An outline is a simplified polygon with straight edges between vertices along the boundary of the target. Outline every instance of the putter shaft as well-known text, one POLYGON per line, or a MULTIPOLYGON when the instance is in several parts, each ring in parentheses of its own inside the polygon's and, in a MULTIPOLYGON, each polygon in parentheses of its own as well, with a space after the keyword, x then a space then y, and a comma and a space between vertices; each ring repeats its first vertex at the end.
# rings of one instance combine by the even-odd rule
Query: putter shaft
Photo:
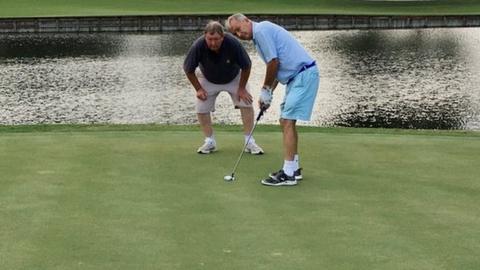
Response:
POLYGON ((256 127, 258 122, 264 113, 266 109, 262 108, 259 113, 257 117, 253 127, 249 135, 239 156, 235 164, 231 174, 232 176, 233 177, 241 159, 250 140, 256 127))

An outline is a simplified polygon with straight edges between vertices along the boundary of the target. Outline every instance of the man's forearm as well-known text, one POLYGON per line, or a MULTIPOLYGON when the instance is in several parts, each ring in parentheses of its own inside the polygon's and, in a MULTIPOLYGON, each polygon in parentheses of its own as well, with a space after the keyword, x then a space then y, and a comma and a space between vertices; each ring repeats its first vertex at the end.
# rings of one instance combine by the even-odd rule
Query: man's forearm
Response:
POLYGON ((241 71, 239 84, 239 88, 240 88, 244 89, 245 88, 250 75, 251 69, 249 68, 247 69, 242 69, 241 71))
POLYGON ((273 90, 277 87, 278 83, 278 80, 276 79, 274 79, 274 82, 271 87, 272 87, 272 91, 273 90))
POLYGON ((188 79, 191 83, 192 85, 195 89, 197 91, 202 88, 201 84, 199 83, 198 79, 195 74, 196 73, 186 73, 186 75, 188 79))
POLYGON ((274 89, 277 83, 276 80, 277 73, 278 71, 278 67, 279 63, 277 58, 274 58, 276 59, 272 59, 268 64, 267 62, 266 73, 264 82, 264 86, 266 86, 272 89, 274 89))

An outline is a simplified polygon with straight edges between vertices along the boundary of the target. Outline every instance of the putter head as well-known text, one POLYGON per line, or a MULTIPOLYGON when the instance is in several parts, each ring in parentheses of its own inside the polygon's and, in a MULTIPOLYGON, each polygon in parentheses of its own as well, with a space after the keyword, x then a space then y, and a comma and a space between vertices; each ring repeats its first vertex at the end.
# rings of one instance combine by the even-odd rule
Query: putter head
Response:
POLYGON ((235 180, 234 174, 232 173, 233 174, 224 176, 224 180, 230 182, 235 180))

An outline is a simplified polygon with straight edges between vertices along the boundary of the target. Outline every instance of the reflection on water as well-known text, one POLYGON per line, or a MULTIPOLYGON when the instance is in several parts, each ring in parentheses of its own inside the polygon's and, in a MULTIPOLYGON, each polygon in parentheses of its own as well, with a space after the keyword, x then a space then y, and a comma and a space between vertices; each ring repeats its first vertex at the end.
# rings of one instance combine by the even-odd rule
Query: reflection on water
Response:
POLYGON ((345 82, 335 95, 339 103, 343 104, 335 121, 337 125, 361 127, 437 128, 442 129, 460 129, 466 127, 471 119, 478 115, 478 89, 470 83, 476 79, 469 71, 465 52, 458 33, 443 31, 414 31, 362 32, 352 35, 344 34, 331 41, 331 46, 341 59, 341 68, 337 70, 345 82))
MULTIPOLYGON (((193 90, 183 74, 182 65, 185 52, 200 33, 180 33, 154 34, 82 34, 4 35, 0 41, 0 124, 63 123, 156 123, 189 124, 196 123, 193 90)), ((321 85, 311 122, 301 124, 326 126, 425 128, 480 130, 480 63, 480 29, 431 29, 423 30, 339 31, 301 31, 293 33, 316 58, 321 70, 321 85)), ((240 123, 239 112, 232 110, 228 95, 219 95, 214 121, 225 124, 240 123)), ((245 43, 253 62, 250 85, 256 97, 262 84, 265 67, 256 54, 251 43, 245 43)), ((277 123, 278 107, 282 100, 284 91, 282 86, 276 93, 271 111, 265 115, 264 123, 277 123)))

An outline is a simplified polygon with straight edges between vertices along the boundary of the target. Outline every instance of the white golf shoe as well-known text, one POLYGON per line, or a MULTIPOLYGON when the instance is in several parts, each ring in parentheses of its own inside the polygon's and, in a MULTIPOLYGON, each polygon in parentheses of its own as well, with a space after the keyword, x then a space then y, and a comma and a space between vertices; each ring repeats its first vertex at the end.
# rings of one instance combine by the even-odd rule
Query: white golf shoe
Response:
POLYGON ((253 155, 260 155, 264 153, 263 149, 254 142, 249 142, 246 147, 245 150, 245 152, 251 153, 253 155))
POLYGON ((205 140, 205 142, 202 146, 198 148, 197 153, 202 154, 210 154, 212 152, 216 151, 216 142, 214 141, 209 141, 205 140))

